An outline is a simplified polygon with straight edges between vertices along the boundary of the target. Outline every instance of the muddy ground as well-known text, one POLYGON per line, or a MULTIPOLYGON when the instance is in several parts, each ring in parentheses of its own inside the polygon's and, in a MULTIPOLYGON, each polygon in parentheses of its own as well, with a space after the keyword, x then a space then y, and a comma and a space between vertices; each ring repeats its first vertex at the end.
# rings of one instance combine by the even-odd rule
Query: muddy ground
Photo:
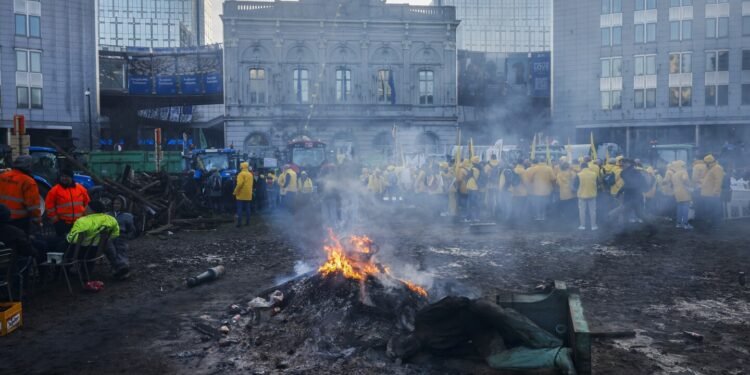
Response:
MULTIPOLYGON (((665 222, 619 235, 544 228, 525 230, 497 227, 489 233, 472 234, 467 226, 448 223, 424 224, 438 219, 404 214, 374 218, 358 232, 369 234, 384 247, 383 256, 418 282, 434 284, 433 298, 448 292, 447 283, 453 292, 472 295, 491 295, 497 290, 530 291, 546 280, 559 280, 580 289, 587 318, 593 331, 636 330, 634 339, 600 339, 593 343, 593 369, 595 374, 747 374, 750 364, 750 286, 738 285, 738 271, 750 272, 750 221, 729 222, 712 234, 678 231, 665 222), (682 331, 697 332, 704 336, 702 342, 687 337, 682 331)), ((236 344, 218 345, 219 336, 195 327, 218 329, 231 304, 246 302, 259 292, 317 264, 322 257, 321 244, 323 232, 314 226, 300 227, 284 214, 255 217, 251 226, 237 231, 231 224, 207 231, 138 238, 131 243, 132 279, 120 283, 108 279, 106 264, 98 270, 107 287, 95 295, 78 290, 71 297, 62 284, 39 286, 24 305, 24 328, 0 339, 0 373, 153 374, 178 373, 253 373, 227 353, 236 353, 236 344), (228 273, 218 281, 187 289, 184 279, 216 264, 224 264, 228 273)), ((255 373, 351 373, 343 357, 310 371, 258 366, 255 373)), ((411 364, 373 363, 359 373, 394 373, 400 365, 408 372, 437 372, 432 368, 411 364)), ((284 347, 269 353, 252 353, 256 358, 284 362, 284 347)), ((246 351, 259 351, 251 345, 246 351)))

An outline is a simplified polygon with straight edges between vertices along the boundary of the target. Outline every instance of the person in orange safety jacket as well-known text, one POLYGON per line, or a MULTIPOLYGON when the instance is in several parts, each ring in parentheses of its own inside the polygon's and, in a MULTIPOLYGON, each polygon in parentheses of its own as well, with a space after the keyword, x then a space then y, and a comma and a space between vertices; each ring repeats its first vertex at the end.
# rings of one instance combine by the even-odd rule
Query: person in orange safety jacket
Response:
POLYGON ((11 169, 0 174, 0 203, 6 206, 10 211, 10 220, 9 224, 13 225, 21 229, 28 234, 30 230, 30 223, 41 225, 42 210, 40 196, 37 184, 31 175, 32 160, 31 156, 25 155, 21 155, 14 160, 11 169))
POLYGON ((90 201, 86 188, 79 184, 73 181, 73 172, 70 170, 63 170, 59 178, 59 183, 52 187, 45 200, 46 214, 55 227, 55 232, 58 237, 66 236, 72 227, 76 220, 83 216, 86 208, 90 201))

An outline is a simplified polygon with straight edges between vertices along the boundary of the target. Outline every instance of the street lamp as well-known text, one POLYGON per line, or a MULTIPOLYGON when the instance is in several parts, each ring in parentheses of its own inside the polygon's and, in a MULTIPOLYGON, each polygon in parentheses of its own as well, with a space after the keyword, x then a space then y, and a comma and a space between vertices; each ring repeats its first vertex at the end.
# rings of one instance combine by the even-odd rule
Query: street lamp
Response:
POLYGON ((92 126, 91 105, 91 93, 89 88, 88 87, 84 93, 85 97, 86 96, 88 103, 88 111, 89 143, 89 151, 92 152, 93 150, 93 143, 92 126))

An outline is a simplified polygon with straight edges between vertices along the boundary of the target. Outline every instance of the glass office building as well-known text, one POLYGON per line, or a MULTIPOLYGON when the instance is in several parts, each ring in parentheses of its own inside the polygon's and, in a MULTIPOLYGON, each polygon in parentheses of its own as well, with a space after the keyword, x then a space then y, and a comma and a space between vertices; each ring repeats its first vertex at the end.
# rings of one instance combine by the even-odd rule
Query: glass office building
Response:
POLYGON ((212 30, 216 28, 206 23, 213 22, 221 22, 217 15, 220 11, 221 1, 215 0, 99 0, 98 18, 99 26, 99 45, 126 47, 182 47, 221 42, 206 34, 206 29, 212 30), (210 14, 216 13, 215 17, 210 14))
POLYGON ((434 0, 434 5, 452 6, 456 7, 456 16, 461 22, 458 31, 457 45, 458 49, 478 52, 497 53, 517 53, 543 51, 550 51, 551 42, 552 0, 434 0))

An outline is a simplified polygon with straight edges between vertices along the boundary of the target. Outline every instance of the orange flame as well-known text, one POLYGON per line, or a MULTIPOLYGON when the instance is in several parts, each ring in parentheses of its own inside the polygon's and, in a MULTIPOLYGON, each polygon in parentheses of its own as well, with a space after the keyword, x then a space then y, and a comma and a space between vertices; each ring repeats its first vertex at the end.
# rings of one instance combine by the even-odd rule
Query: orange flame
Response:
POLYGON ((403 283, 411 290, 416 293, 424 297, 427 297, 428 293, 425 289, 417 285, 405 280, 399 280, 403 283))
POLYGON ((350 235, 348 243, 352 246, 348 247, 343 246, 340 239, 335 235, 331 229, 328 229, 329 234, 328 243, 323 247, 328 256, 327 261, 317 269, 324 276, 339 273, 347 278, 360 281, 360 283, 364 283, 368 276, 377 276, 383 274, 387 275, 396 279, 403 283, 407 288, 424 297, 428 295, 425 289, 409 281, 396 278, 390 274, 390 269, 386 266, 382 266, 374 262, 371 258, 373 254, 373 241, 365 235, 360 236, 350 235))

